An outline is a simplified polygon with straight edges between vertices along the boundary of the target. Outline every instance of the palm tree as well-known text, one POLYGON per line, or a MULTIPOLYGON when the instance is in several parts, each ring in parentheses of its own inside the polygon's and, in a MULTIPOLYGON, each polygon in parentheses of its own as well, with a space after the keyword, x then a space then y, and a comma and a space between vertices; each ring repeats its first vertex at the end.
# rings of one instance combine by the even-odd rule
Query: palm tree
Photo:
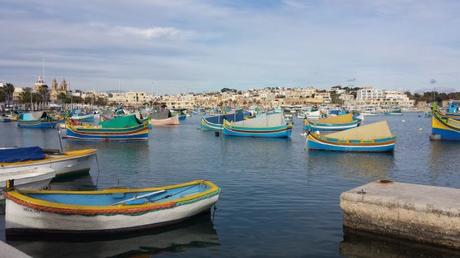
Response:
POLYGON ((38 90, 41 97, 42 103, 41 101, 42 105, 42 110, 46 104, 47 106, 48 97, 49 93, 48 86, 44 85, 41 85, 38 90))
POLYGON ((29 105, 32 112, 32 103, 31 105, 32 98, 31 100, 32 94, 32 89, 29 87, 27 87, 20 93, 19 98, 20 103, 27 105, 25 106, 29 105))
POLYGON ((7 102, 7 106, 9 106, 11 101, 13 100, 13 94, 15 89, 14 85, 10 83, 6 83, 3 87, 3 91, 4 91, 7 102))

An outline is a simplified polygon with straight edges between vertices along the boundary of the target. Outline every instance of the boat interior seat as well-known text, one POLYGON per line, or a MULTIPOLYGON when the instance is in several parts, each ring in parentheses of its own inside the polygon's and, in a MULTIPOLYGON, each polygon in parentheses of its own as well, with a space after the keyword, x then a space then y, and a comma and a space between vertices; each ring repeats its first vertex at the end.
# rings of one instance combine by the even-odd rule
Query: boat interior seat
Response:
POLYGON ((150 202, 149 199, 145 198, 138 198, 140 199, 136 199, 125 202, 124 204, 129 205, 135 205, 144 204, 150 202))

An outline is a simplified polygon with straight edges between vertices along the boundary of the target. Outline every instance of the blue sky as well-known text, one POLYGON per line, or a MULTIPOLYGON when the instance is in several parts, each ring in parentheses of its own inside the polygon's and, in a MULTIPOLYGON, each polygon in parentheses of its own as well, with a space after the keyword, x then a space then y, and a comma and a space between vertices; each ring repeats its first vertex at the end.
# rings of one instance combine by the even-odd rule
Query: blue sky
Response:
POLYGON ((371 85, 382 88, 414 90, 428 88, 460 89, 460 1, 425 0, 403 0, 395 1, 373 0, 314 0, 310 1, 290 0, 245 1, 241 0, 140 0, 56 1, 0 0, 0 33, 2 40, 0 47, 0 80, 12 82, 19 86, 31 85, 41 71, 42 58, 45 58, 45 78, 48 82, 53 78, 70 80, 72 88, 105 90, 118 88, 119 83, 126 90, 153 90, 157 93, 199 92, 229 87, 241 89, 270 86, 308 86, 327 87, 339 84, 345 85, 354 77, 353 85, 371 85), (430 84, 432 77, 438 82, 434 85, 430 84))

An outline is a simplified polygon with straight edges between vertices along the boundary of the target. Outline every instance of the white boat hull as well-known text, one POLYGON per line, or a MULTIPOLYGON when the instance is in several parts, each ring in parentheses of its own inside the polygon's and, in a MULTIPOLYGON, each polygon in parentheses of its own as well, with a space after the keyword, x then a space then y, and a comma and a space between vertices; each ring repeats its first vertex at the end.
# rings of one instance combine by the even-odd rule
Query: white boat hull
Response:
POLYGON ((85 156, 81 157, 71 158, 63 160, 55 160, 38 164, 23 165, 19 166, 0 167, 0 173, 5 172, 12 172, 20 170, 25 170, 45 168, 50 168, 54 170, 57 176, 85 171, 89 171, 91 164, 92 158, 93 160, 94 155, 85 156))
POLYGON ((63 232, 76 233, 80 232, 89 233, 94 233, 104 231, 125 231, 137 229, 143 229, 151 227, 155 227, 181 221, 188 218, 206 211, 210 209, 218 200, 218 195, 212 197, 188 204, 177 206, 172 208, 159 210, 133 215, 123 215, 119 214, 115 215, 96 215, 92 216, 72 215, 64 215, 50 212, 46 212, 38 210, 18 204, 12 200, 6 199, 5 228, 8 231, 38 231, 43 230, 49 232, 63 232))

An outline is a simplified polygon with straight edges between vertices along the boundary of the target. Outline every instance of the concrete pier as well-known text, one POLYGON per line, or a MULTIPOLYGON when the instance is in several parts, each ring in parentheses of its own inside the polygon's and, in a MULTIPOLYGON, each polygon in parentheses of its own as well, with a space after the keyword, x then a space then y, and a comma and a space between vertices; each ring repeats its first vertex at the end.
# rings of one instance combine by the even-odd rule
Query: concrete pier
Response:
POLYGON ((30 258, 32 257, 28 255, 9 245, 4 242, 0 241, 0 258, 30 258))
POLYGON ((344 213, 344 226, 349 229, 375 233, 387 236, 407 239, 419 242, 455 249, 460 249, 460 189, 393 182, 386 180, 381 180, 358 187, 341 194, 340 199, 340 205, 344 213))

